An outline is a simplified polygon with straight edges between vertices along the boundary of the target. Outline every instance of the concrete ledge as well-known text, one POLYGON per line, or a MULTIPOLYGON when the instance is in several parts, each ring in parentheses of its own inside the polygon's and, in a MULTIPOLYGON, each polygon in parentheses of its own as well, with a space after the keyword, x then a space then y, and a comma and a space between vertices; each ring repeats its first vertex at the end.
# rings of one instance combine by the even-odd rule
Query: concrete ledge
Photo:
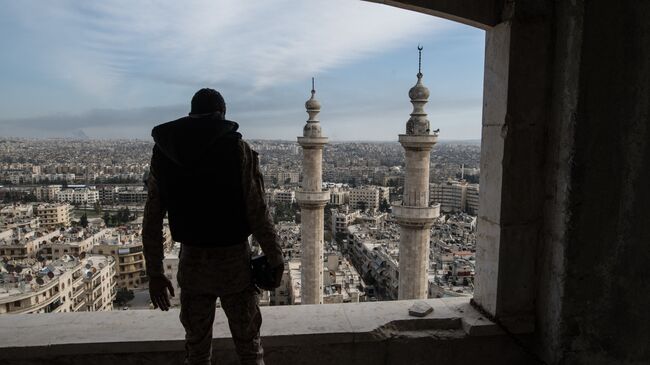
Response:
MULTIPOLYGON (((468 298, 445 298, 425 300, 435 309, 433 313, 423 318, 408 317, 408 309, 415 301, 405 301, 266 307, 262 308, 263 318, 262 335, 266 353, 270 359, 303 359, 283 363, 330 363, 325 361, 308 361, 309 355, 300 352, 305 348, 321 350, 337 348, 347 351, 379 351, 376 345, 397 342, 427 343, 431 341, 451 340, 462 341, 483 336, 500 335, 498 328, 470 306, 468 298)), ((5 315, 0 318, 0 359, 2 363, 30 364, 51 363, 50 359, 60 359, 61 363, 71 364, 82 363, 83 355, 90 355, 96 364, 118 361, 123 365, 142 354, 148 359, 165 358, 182 359, 184 348, 184 331, 178 319, 178 309, 167 312, 144 310, 125 311, 5 315)), ((224 312, 218 309, 214 326, 214 346, 215 356, 235 362, 233 347, 224 312)), ((390 355, 382 351, 384 357, 390 355)))

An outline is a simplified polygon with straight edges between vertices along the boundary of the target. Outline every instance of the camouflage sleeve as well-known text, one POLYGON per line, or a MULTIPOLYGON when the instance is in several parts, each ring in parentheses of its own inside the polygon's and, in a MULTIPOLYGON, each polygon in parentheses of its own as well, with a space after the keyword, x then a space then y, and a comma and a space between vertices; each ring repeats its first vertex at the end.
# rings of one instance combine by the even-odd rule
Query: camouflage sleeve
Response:
POLYGON ((259 169, 259 161, 257 152, 253 150, 244 142, 241 143, 243 160, 242 167, 243 174, 242 179, 243 184, 248 222, 254 237, 259 243, 271 267, 276 267, 280 265, 284 262, 281 248, 276 231, 267 206, 265 202, 264 184, 262 175, 259 169))
POLYGON ((166 213, 166 209, 163 204, 161 199, 160 192, 153 166, 156 155, 156 148, 154 148, 154 153, 147 182, 148 195, 144 211, 142 232, 143 248, 145 258, 147 275, 151 277, 164 275, 163 261, 164 257, 163 242, 164 242, 163 233, 163 219, 166 213))

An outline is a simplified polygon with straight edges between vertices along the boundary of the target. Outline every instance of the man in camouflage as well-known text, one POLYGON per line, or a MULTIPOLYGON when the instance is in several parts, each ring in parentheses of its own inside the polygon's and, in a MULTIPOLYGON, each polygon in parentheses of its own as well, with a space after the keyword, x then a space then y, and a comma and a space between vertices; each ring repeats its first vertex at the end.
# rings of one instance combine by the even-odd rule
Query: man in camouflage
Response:
POLYGON ((227 317, 236 350, 242 364, 264 364, 259 332, 262 320, 258 305, 257 290, 251 280, 249 235, 253 234, 266 256, 277 284, 284 268, 282 253, 274 227, 264 200, 264 188, 257 155, 237 132, 238 124, 225 119, 225 102, 217 90, 201 89, 193 96, 190 116, 156 126, 152 132, 155 143, 147 182, 148 194, 143 223, 143 244, 151 299, 154 306, 166 312, 170 306, 168 294, 174 295, 172 284, 164 274, 162 223, 167 212, 173 241, 181 242, 180 260, 177 278, 181 293, 181 306, 180 319, 186 331, 186 364, 210 364, 211 356, 212 330, 216 299, 220 298, 222 307, 227 317))

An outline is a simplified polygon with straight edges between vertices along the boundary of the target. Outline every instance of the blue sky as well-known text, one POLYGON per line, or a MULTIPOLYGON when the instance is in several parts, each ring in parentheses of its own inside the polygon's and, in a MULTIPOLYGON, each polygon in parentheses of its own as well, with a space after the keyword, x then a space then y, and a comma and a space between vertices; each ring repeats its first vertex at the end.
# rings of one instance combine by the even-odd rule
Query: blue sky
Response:
POLYGON ((407 93, 416 80, 418 43, 424 45, 423 62, 424 83, 432 93, 426 109, 433 128, 440 128, 442 139, 480 139, 483 73, 484 31, 426 15, 373 3, 353 0, 275 0, 271 1, 231 0, 142 1, 106 0, 100 2, 53 0, 45 2, 0 0, 0 48, 0 136, 39 137, 66 137, 84 134, 93 138, 148 138, 152 126, 188 114, 191 95, 202 86, 221 90, 228 105, 228 118, 239 122, 245 138, 294 139, 301 131, 307 117, 303 104, 309 97, 310 77, 316 77, 317 97, 324 106, 320 116, 324 134, 335 140, 394 140, 404 131, 411 109, 407 93))

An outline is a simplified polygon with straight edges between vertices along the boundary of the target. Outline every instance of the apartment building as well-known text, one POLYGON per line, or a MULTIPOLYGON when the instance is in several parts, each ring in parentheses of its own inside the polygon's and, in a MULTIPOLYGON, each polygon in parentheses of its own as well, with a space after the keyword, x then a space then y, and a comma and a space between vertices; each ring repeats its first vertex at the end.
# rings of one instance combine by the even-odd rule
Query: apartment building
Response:
POLYGON ((292 204, 296 202, 295 195, 295 191, 291 190, 273 190, 272 193, 271 201, 275 202, 276 203, 283 203, 292 204))
POLYGON ((473 215, 478 215, 479 205, 479 184, 468 184, 466 191, 466 213, 473 215))
POLYGON ((57 201, 70 203, 76 205, 92 205, 99 202, 99 192, 93 188, 75 188, 71 189, 63 189, 57 193, 57 201))
POLYGON ((62 189, 62 185, 49 185, 45 186, 40 186, 35 189, 35 194, 38 201, 50 202, 57 201, 57 195, 62 189))
POLYGON ((148 194, 144 187, 131 187, 117 192, 117 202, 124 204, 135 204, 147 202, 146 201, 148 194))
POLYGON ((365 286, 359 274, 349 261, 343 257, 340 253, 330 252, 325 255, 323 282, 323 303, 346 303, 363 301, 365 298, 364 290, 365 286))
POLYGON ((279 287, 270 292, 269 305, 292 305, 301 304, 301 262, 299 258, 289 260, 286 263, 281 282, 279 287))
POLYGON ((134 289, 141 287, 146 278, 145 262, 144 258, 142 242, 138 232, 131 232, 120 229, 112 231, 110 236, 103 239, 92 247, 91 252, 95 254, 112 256, 116 263, 115 279, 117 287, 121 288, 134 289))
POLYGON ((38 229, 40 226, 40 219, 34 215, 33 209, 33 205, 29 204, 11 204, 0 209, 0 230, 5 230, 19 228, 28 228, 34 230, 38 229))
POLYGON ((389 188, 377 186, 367 186, 365 187, 355 188, 350 190, 349 197, 349 204, 354 209, 378 210, 380 204, 384 199, 388 201, 390 192, 389 188))
POLYGON ((399 279, 399 266, 398 262, 399 252, 399 232, 395 227, 382 233, 381 237, 376 237, 377 230, 365 225, 352 225, 348 228, 349 236, 349 240, 348 247, 350 251, 350 257, 354 266, 361 275, 361 277, 369 277, 373 279, 374 283, 373 287, 368 287, 367 293, 372 296, 376 296, 380 298, 392 300, 397 299, 398 295, 399 279))
POLYGON ((345 232, 350 224, 353 224, 354 221, 361 216, 361 212, 358 210, 351 210, 347 207, 341 209, 331 209, 331 230, 334 235, 345 232))
POLYGON ((70 226, 70 215, 71 205, 67 203, 51 203, 47 204, 40 204, 36 206, 34 212, 37 217, 39 217, 41 226, 49 229, 70 226))
POLYGON ((90 256, 82 260, 66 254, 61 259, 50 262, 44 266, 40 264, 32 265, 24 261, 10 264, 0 261, 0 275, 2 279, 0 285, 0 314, 10 313, 14 314, 89 311, 105 311, 112 310, 112 303, 115 295, 114 290, 113 272, 115 267, 112 258, 104 256, 90 256))
POLYGON ((73 227, 63 232, 59 235, 48 241, 40 248, 42 255, 49 260, 55 260, 67 254, 77 256, 84 252, 91 252, 93 246, 100 243, 104 240, 112 235, 113 230, 108 228, 89 228, 85 229, 78 227, 73 227))
POLYGON ((478 215, 479 199, 479 184, 469 184, 465 181, 450 180, 440 183, 430 183, 430 202, 441 203, 441 210, 446 213, 453 212, 466 212, 473 215, 478 215))
POLYGON ((118 201, 118 196, 119 188, 115 186, 101 186, 98 190, 99 196, 99 200, 101 204, 113 204, 118 201))
POLYGON ((7 257, 13 260, 23 260, 29 258, 35 258, 40 249, 53 239, 57 237, 62 233, 58 230, 54 230, 49 232, 35 231, 28 228, 17 228, 2 232, 0 240, 0 257, 7 257))
POLYGON ((277 180, 280 185, 285 184, 298 184, 300 180, 300 173, 298 172, 285 171, 281 171, 277 173, 277 180))
POLYGON ((335 188, 330 190, 330 204, 340 206, 348 203, 349 201, 350 192, 345 190, 340 190, 335 188))

